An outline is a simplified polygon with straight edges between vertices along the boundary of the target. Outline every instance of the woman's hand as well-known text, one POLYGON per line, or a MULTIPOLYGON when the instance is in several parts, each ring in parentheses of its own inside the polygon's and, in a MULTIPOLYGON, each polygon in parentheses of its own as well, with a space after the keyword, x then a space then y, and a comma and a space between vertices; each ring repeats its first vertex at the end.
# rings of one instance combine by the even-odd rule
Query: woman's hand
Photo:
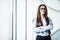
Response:
POLYGON ((37 27, 37 28, 42 29, 42 25, 41 27, 37 27))

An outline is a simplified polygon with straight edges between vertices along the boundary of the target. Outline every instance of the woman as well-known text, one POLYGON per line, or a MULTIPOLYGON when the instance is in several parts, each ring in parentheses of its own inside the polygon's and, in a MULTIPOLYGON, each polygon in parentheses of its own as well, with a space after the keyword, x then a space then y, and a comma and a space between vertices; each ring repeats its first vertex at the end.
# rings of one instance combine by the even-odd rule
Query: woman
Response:
POLYGON ((51 38, 50 34, 51 34, 50 30, 53 29, 53 24, 51 18, 47 16, 47 8, 44 4, 40 4, 42 5, 39 5, 37 13, 37 18, 34 18, 33 21, 34 27, 34 31, 37 35, 36 40, 51 40, 51 38))

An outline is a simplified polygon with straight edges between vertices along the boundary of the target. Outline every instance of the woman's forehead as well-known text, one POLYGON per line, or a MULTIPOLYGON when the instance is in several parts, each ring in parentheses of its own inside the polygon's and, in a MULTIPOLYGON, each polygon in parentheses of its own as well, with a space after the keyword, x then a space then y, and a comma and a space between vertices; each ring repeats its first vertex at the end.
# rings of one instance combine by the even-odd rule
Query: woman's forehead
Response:
POLYGON ((45 6, 41 6, 40 8, 45 8, 45 6))

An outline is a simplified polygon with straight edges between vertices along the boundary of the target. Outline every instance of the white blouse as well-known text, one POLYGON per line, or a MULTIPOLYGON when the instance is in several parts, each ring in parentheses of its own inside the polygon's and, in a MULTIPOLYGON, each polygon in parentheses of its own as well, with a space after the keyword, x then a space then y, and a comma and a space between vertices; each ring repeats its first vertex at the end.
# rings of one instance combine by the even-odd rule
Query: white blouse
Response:
POLYGON ((36 27, 36 18, 34 18, 32 22, 33 22, 33 27, 34 25, 33 31, 38 35, 45 36, 49 35, 48 31, 45 30, 49 30, 53 29, 53 25, 52 21, 50 17, 48 17, 49 19, 49 25, 47 27, 46 24, 45 16, 42 21, 43 25, 44 26, 38 27, 36 27), (40 30, 40 28, 41 28, 41 29, 40 30))

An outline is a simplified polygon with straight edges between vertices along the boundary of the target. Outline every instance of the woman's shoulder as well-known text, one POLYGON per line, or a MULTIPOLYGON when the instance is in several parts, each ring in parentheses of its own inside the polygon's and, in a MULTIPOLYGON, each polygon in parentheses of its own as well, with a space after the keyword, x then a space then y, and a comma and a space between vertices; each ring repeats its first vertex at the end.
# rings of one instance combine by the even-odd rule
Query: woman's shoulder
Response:
POLYGON ((32 22, 35 26, 36 24, 36 19, 38 18, 34 17, 32 20, 32 22))
POLYGON ((33 23, 36 22, 36 17, 34 17, 32 21, 33 23))
POLYGON ((48 17, 49 21, 52 21, 51 17, 48 17))

